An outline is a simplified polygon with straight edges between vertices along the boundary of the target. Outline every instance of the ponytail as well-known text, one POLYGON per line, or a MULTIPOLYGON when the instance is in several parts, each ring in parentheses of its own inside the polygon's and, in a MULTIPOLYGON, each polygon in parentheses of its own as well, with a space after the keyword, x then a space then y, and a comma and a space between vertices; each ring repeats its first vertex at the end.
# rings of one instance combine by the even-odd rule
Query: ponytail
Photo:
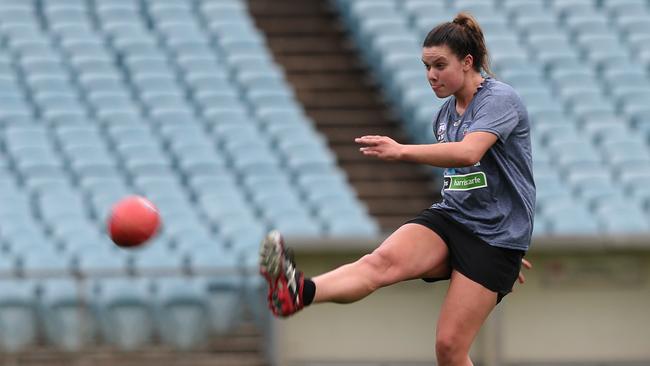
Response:
POLYGON ((467 12, 461 12, 455 17, 453 21, 440 24, 431 30, 426 37, 423 43, 423 48, 442 45, 447 45, 459 59, 463 58, 467 55, 472 55, 473 59, 473 67, 476 72, 484 72, 489 75, 493 76, 489 63, 489 56, 484 37, 483 32, 475 18, 467 12))

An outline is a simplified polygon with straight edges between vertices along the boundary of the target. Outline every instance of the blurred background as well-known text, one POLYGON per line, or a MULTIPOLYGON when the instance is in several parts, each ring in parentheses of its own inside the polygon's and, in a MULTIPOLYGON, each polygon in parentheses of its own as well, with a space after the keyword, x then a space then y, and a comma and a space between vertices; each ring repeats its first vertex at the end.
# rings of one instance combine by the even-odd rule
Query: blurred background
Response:
POLYGON ((0 363, 8 365, 350 365, 434 365, 435 321, 447 285, 410 281, 381 291, 358 303, 346 306, 324 305, 283 321, 271 319, 265 305, 265 285, 257 274, 257 245, 267 229, 281 229, 306 275, 314 275, 353 260, 375 248, 387 234, 440 198, 440 170, 404 163, 387 163, 361 156, 352 139, 365 134, 389 135, 400 142, 433 143, 432 120, 441 103, 428 86, 420 57, 422 39, 431 28, 465 10, 473 14, 484 29, 496 78, 511 84, 525 100, 531 120, 535 178, 538 191, 534 238, 528 257, 535 266, 524 286, 517 286, 488 320, 471 353, 477 365, 650 365, 650 47, 650 0, 0 0, 0 363), (104 230, 111 204, 128 194, 143 194, 159 207, 164 222, 160 234, 143 248, 128 251, 112 245, 104 230))

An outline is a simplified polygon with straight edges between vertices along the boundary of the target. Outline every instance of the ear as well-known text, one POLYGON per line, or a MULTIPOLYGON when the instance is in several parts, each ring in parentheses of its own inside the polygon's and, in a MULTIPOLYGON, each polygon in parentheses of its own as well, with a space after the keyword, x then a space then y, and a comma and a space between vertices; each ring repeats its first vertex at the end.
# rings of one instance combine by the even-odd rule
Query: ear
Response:
POLYGON ((463 71, 468 71, 472 69, 473 67, 473 56, 470 54, 469 54, 465 56, 465 57, 462 61, 462 67, 463 71))

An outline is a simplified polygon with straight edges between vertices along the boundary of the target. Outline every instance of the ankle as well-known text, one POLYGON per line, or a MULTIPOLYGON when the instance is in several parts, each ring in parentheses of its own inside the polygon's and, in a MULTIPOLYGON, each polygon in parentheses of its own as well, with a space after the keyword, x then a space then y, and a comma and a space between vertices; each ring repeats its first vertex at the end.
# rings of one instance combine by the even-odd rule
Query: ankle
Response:
POLYGON ((313 302, 315 295, 315 289, 316 291, 315 283, 309 278, 305 278, 303 284, 303 294, 302 292, 304 306, 308 306, 309 305, 313 302))

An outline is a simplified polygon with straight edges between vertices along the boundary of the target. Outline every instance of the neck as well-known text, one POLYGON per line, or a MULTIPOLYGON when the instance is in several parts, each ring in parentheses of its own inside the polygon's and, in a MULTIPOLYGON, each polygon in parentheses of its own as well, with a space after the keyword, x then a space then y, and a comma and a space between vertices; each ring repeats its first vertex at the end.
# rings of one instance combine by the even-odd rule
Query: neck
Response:
POLYGON ((464 86, 457 92, 454 95, 456 99, 456 107, 460 114, 465 110, 473 98, 478 88, 484 79, 480 73, 473 73, 471 77, 468 78, 464 86))

